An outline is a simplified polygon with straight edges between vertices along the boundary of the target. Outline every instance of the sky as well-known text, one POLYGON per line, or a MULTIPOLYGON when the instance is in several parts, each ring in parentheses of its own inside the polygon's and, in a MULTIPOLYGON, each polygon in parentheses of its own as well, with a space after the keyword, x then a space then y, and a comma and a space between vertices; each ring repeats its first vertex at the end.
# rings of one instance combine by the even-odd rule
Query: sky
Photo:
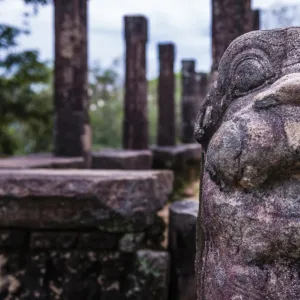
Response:
MULTIPOLYGON (((198 71, 208 71, 211 65, 210 50, 211 45, 210 36, 210 23, 211 15, 210 0, 154 0, 148 1, 144 0, 89 0, 89 64, 93 65, 96 60, 104 67, 109 66, 114 59, 119 58, 123 61, 124 46, 123 33, 123 15, 128 14, 142 14, 149 18, 149 40, 147 46, 147 75, 149 79, 156 76, 158 71, 157 50, 157 43, 166 41, 176 43, 176 56, 175 69, 179 72, 181 59, 195 59, 197 63, 196 67, 198 71)), ((53 61, 54 44, 53 7, 49 5, 40 9, 38 15, 30 19, 31 35, 21 38, 20 47, 24 49, 36 48, 40 51, 42 59, 53 61)), ((0 21, 15 25, 21 25, 22 15, 28 8, 24 7, 21 0, 8 0, 1 2, 0 21)), ((266 9, 278 3, 291 4, 299 3, 299 0, 252 0, 254 8, 266 9)))

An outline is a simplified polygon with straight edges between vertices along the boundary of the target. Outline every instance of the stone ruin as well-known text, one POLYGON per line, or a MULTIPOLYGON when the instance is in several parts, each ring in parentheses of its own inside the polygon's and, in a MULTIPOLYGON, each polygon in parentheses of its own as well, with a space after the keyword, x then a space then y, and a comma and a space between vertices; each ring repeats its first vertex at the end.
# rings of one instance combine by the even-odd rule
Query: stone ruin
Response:
POLYGON ((172 188, 172 172, 168 171, 130 171, 61 170, 39 169, 37 170, 0 170, 0 299, 24 300, 29 299, 96 300, 121 300, 125 299, 138 300, 147 299, 168 300, 169 264, 170 260, 168 252, 161 247, 165 226, 157 213, 166 203, 172 188))
POLYGON ((300 27, 247 33, 231 43, 220 62, 218 76, 206 98, 198 116, 194 134, 206 153, 201 186, 201 204, 198 220, 196 268, 198 300, 275 300, 284 299, 293 300, 300 299, 300 276, 299 269, 300 247, 300 224, 299 220, 300 200, 300 178, 299 173, 300 129, 300 27))

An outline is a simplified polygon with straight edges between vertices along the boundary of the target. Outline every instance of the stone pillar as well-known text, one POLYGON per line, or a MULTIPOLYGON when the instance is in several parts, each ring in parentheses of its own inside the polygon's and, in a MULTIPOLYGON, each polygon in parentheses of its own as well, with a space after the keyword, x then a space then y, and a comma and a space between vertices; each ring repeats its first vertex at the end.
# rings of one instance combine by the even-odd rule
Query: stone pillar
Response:
POLYGON ((57 156, 64 156, 71 157, 80 156, 89 157, 91 146, 91 136, 88 112, 88 68, 87 45, 87 0, 70 0, 60 1, 56 0, 54 9, 55 19, 55 62, 54 85, 54 154, 57 156))
POLYGON ((196 229, 197 217, 199 202, 194 200, 185 200, 181 201, 177 201, 170 206, 169 223, 169 251, 171 255, 171 266, 170 299, 175 300, 196 300, 196 292, 195 269, 194 265, 196 248, 196 229))
POLYGON ((147 29, 147 19, 142 16, 125 16, 124 20, 126 48, 126 62, 125 85, 124 123, 123 126, 123 146, 125 149, 140 150, 148 148, 148 126, 147 103, 147 89, 146 66, 146 45, 148 36, 147 29))
POLYGON ((208 89, 208 78, 206 73, 199 72, 201 73, 196 73, 195 83, 196 85, 196 91, 198 99, 198 108, 201 106, 207 93, 208 89))
POLYGON ((195 143, 194 134, 194 124, 197 113, 197 100, 195 80, 195 60, 182 60, 182 120, 182 126, 181 139, 183 143, 195 143))
POLYGON ((258 9, 254 10, 253 11, 253 30, 259 30, 260 28, 260 10, 258 9))
POLYGON ((248 31, 249 21, 251 6, 251 0, 212 0, 212 60, 213 62, 212 67, 212 71, 217 71, 220 60, 225 51, 229 45, 234 39, 248 31))
POLYGON ((174 44, 171 43, 167 44, 158 44, 159 58, 159 71, 158 94, 158 117, 157 140, 157 146, 174 146, 176 143, 176 132, 175 109, 175 83, 174 68, 175 48, 174 44))

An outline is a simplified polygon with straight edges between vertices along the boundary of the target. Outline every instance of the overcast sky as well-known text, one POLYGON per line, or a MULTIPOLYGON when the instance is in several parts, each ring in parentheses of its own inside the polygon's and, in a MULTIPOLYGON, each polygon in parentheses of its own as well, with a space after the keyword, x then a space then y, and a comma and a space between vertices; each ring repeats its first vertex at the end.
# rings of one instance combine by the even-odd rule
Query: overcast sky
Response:
MULTIPOLYGON (((91 64, 94 61, 98 61, 105 66, 109 65, 114 58, 122 57, 124 50, 124 43, 122 35, 122 18, 124 14, 132 14, 134 13, 143 14, 149 18, 150 37, 147 50, 148 70, 148 78, 156 76, 158 68, 156 54, 156 46, 158 42, 173 41, 176 45, 176 70, 180 70, 180 60, 184 58, 193 58, 197 60, 197 69, 200 71, 208 71, 211 65, 210 52, 210 4, 211 0, 153 0, 149 1, 143 0, 89 0, 89 60, 91 64)), ((40 9, 39 14, 30 21, 32 34, 23 38, 21 44, 23 48, 38 48, 43 59, 53 60, 53 9, 51 5, 40 9)), ((0 18, 2 22, 18 25, 21 23, 24 6, 21 0, 5 0, 1 5, 0 18)), ((299 0, 253 0, 253 8, 267 8, 277 3, 292 4, 299 3, 299 0)))

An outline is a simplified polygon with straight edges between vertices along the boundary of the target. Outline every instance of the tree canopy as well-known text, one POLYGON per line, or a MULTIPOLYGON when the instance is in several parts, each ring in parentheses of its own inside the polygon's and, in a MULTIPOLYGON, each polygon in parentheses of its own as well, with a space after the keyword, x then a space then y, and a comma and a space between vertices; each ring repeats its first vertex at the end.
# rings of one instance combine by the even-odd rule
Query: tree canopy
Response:
MULTIPOLYGON (((29 29, 26 25, 22 28, 6 24, 0 23, 0 155, 8 155, 16 153, 20 150, 24 153, 34 151, 48 151, 52 140, 48 138, 52 125, 51 115, 52 107, 49 85, 51 78, 51 70, 46 62, 41 61, 38 51, 33 49, 18 51, 19 39, 22 35, 29 34, 29 29), (32 136, 35 137, 30 144, 32 136)), ((37 12, 38 6, 47 4, 48 0, 23 0, 26 4, 33 5, 33 13, 37 12)), ((26 13, 23 18, 28 18, 31 16, 26 13)))

